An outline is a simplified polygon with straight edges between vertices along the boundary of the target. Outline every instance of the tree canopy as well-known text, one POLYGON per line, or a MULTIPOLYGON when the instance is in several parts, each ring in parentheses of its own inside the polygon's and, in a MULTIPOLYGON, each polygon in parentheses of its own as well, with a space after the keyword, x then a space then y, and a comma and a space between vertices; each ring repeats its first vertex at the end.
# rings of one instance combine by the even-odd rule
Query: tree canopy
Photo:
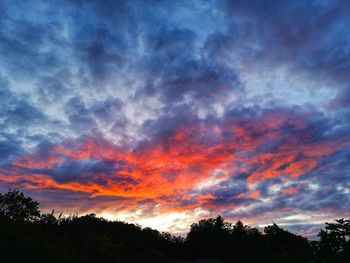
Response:
POLYGON ((326 223, 326 227, 319 232, 319 240, 311 242, 306 238, 283 229, 275 223, 264 228, 263 232, 240 221, 233 224, 224 220, 221 216, 201 220, 191 225, 190 230, 185 238, 176 236, 149 228, 118 221, 110 221, 92 214, 81 216, 56 216, 54 211, 42 214, 38 209, 38 203, 17 190, 12 190, 0 196, 0 251, 3 262, 135 262, 192 262, 199 259, 210 259, 216 262, 234 262, 257 263, 263 262, 276 263, 341 263, 350 262, 350 219, 338 219, 331 223, 326 223))
POLYGON ((16 190, 11 190, 4 194, 0 194, 0 216, 8 218, 15 221, 33 221, 40 218, 40 213, 38 209, 39 203, 34 201, 30 197, 26 197, 23 193, 16 190))

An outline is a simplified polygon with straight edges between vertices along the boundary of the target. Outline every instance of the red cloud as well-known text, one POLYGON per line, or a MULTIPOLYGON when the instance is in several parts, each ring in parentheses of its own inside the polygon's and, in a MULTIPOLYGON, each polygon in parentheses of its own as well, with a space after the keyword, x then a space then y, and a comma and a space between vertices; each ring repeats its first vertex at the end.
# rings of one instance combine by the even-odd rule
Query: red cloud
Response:
MULTIPOLYGON (((133 199, 130 205, 134 206, 137 201, 149 199, 175 210, 190 209, 200 206, 214 207, 209 202, 217 197, 211 194, 195 194, 194 190, 199 183, 214 176, 215 172, 219 171, 216 180, 223 181, 241 172, 248 172, 255 167, 247 179, 248 186, 258 183, 262 180, 283 176, 290 180, 294 179, 310 172, 317 167, 321 159, 348 144, 350 140, 330 139, 314 142, 312 138, 312 131, 304 132, 307 123, 301 118, 291 118, 282 113, 266 113, 259 118, 242 121, 227 121, 223 124, 219 125, 212 121, 194 123, 190 126, 182 126, 165 138, 159 138, 149 142, 141 144, 134 149, 130 150, 115 146, 107 141, 90 138, 80 141, 68 140, 61 145, 55 145, 50 148, 47 155, 43 156, 33 153, 18 157, 9 168, 0 171, 0 180, 9 183, 18 183, 29 189, 58 189, 83 192, 91 197, 106 196, 114 196, 133 199), (91 159, 98 161, 113 161, 113 171, 89 170, 89 176, 83 174, 76 178, 61 180, 60 175, 52 175, 50 171, 59 170, 62 165, 69 160, 81 161, 91 159), (172 201, 163 196, 180 196, 176 200, 172 201), (286 125, 293 128, 293 132, 282 130, 286 125)), ((261 192, 252 190, 236 197, 259 198, 261 192)), ((285 190, 285 194, 293 194, 293 189, 285 190)))

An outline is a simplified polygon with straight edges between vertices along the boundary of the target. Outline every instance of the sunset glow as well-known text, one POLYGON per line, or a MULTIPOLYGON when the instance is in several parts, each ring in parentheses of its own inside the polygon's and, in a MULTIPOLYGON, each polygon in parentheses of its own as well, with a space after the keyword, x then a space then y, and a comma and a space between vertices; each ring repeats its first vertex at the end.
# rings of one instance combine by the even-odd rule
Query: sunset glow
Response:
POLYGON ((0 7, 0 150, 0 186, 2 193, 10 188, 20 189, 40 202, 40 210, 61 212, 65 215, 91 213, 110 219, 123 220, 182 235, 195 220, 220 214, 229 221, 243 220, 252 225, 263 226, 274 221, 293 231, 311 236, 317 233, 323 222, 337 217, 350 216, 350 88, 350 32, 349 5, 347 1, 259 1, 255 6, 246 1, 155 1, 151 4, 146 1, 68 1, 58 4, 37 0, 30 8, 25 0, 21 9, 9 2, 0 7))

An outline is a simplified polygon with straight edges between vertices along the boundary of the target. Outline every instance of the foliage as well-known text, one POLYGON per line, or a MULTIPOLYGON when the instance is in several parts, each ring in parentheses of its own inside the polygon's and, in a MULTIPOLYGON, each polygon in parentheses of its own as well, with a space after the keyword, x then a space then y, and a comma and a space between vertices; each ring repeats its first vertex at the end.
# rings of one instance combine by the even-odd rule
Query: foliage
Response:
POLYGON ((29 197, 25 197, 23 193, 16 190, 11 190, 4 194, 0 194, 0 216, 7 218, 14 221, 32 221, 37 219, 40 217, 40 213, 38 209, 39 203, 33 200, 29 197))
POLYGON ((335 220, 335 223, 326 223, 325 229, 320 231, 319 235, 320 239, 316 246, 316 254, 317 262, 345 262, 349 262, 350 256, 350 219, 346 220, 342 218, 342 219, 335 220))
POLYGON ((39 214, 38 203, 16 190, 12 190, 5 194, 0 194, 0 251, 3 262, 134 262, 192 262, 202 258, 217 260, 221 262, 234 262, 257 263, 263 262, 276 263, 339 263, 350 262, 349 242, 350 234, 350 220, 340 219, 332 223, 326 223, 326 227, 319 234, 320 240, 310 242, 305 238, 285 230, 274 224, 266 227, 263 232, 248 226, 239 221, 234 224, 228 223, 220 216, 213 218, 205 219, 193 224, 186 238, 178 237, 149 228, 142 228, 138 225, 117 221, 109 221, 93 214, 81 216, 56 217, 54 212, 47 214, 39 214))
POLYGON ((266 243, 266 247, 270 248, 269 257, 274 262, 288 263, 286 262, 310 262, 312 258, 312 249, 311 245, 307 239, 303 237, 289 232, 281 228, 277 224, 273 224, 273 225, 265 227, 264 231, 265 235, 266 243))

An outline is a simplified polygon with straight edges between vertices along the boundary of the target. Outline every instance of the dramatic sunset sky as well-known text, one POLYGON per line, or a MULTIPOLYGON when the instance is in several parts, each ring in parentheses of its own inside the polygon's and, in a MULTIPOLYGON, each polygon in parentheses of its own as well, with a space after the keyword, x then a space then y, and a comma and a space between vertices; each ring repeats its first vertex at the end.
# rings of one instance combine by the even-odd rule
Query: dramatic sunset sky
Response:
POLYGON ((191 222, 219 214, 231 222, 241 219, 248 224, 261 227, 274 221, 286 229, 306 235, 317 233, 323 222, 350 215, 350 1, 323 0, 209 1, 162 0, 106 1, 69 0, 55 1, 24 1, 0 0, 0 191, 17 188, 40 202, 41 211, 55 210, 67 215, 95 212, 98 216, 132 222, 177 234, 186 233, 191 222))

